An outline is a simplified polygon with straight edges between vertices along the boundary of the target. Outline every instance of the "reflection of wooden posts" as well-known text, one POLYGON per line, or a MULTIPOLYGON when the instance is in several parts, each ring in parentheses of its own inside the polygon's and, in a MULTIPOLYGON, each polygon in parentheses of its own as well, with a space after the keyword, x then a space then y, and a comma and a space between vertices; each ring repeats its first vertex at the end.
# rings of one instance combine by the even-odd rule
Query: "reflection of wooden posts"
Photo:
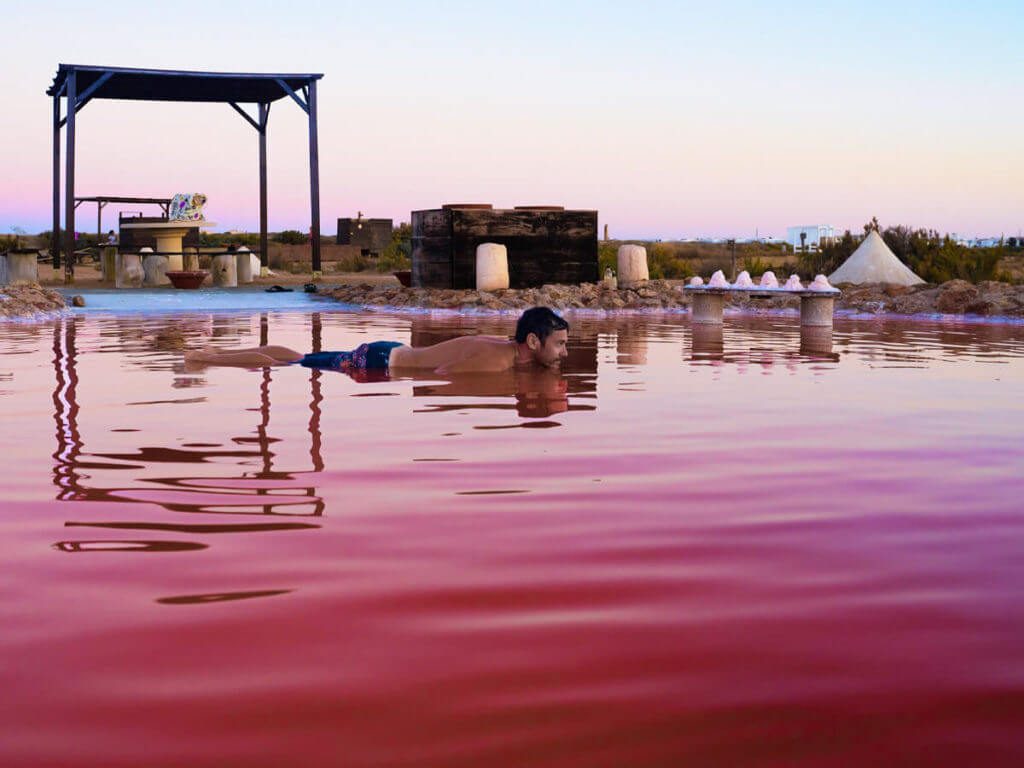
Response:
MULTIPOLYGON (((323 373, 320 369, 312 368, 310 378, 310 413, 309 430, 311 435, 310 454, 313 470, 317 472, 323 471, 324 465, 322 454, 322 434, 320 426, 321 414, 320 405, 323 399, 321 385, 321 378, 323 373)), ((312 316, 312 343, 311 348, 313 352, 322 352, 322 317, 320 312, 314 312, 312 316)))
MULTIPOLYGON (((272 471, 272 453, 269 449, 270 442, 268 436, 270 409, 269 387, 271 380, 271 370, 269 366, 264 366, 262 372, 260 391, 260 409, 261 419, 257 429, 258 441, 263 462, 261 477, 268 477, 272 471)), ((267 489, 261 489, 258 494, 267 495, 267 489)))
MULTIPOLYGON (((261 421, 257 428, 257 433, 263 460, 263 470, 260 476, 266 476, 272 471, 272 463, 267 436, 267 429, 269 425, 270 405, 269 394, 270 368, 265 366, 262 370, 262 377, 260 389, 260 407, 261 421)), ((268 342, 268 314, 265 312, 260 314, 260 346, 266 346, 268 342)), ((265 489, 260 494, 266 494, 265 489)))
POLYGON ((82 442, 77 422, 78 411, 77 394, 76 346, 75 342, 76 328, 74 318, 64 318, 54 329, 54 354, 55 388, 53 396, 57 446, 52 456, 55 461, 53 471, 54 483, 58 489, 56 500, 74 500, 80 496, 79 478, 76 468, 77 459, 82 449, 82 442))

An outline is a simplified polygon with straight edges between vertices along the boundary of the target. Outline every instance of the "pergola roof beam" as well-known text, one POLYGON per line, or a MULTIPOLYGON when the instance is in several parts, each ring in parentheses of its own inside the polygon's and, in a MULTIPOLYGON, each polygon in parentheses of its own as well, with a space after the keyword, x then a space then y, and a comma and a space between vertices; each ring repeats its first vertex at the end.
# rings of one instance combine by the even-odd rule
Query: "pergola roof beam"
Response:
POLYGON ((303 86, 303 91, 306 96, 305 102, 284 80, 279 78, 277 82, 281 87, 304 111, 308 115, 310 110, 308 104, 308 89, 303 86))
POLYGON ((228 102, 231 107, 239 114, 253 127, 258 131, 262 131, 262 126, 234 102, 228 102))

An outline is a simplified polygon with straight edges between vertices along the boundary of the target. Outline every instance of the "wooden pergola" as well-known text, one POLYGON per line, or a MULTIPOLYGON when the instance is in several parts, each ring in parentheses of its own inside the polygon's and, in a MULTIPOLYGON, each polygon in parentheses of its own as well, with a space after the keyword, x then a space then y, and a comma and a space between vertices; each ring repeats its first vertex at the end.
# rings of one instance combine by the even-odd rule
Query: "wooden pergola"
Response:
POLYGON ((75 220, 75 133, 77 113, 93 99, 188 102, 227 103, 257 131, 259 140, 260 227, 260 257, 262 266, 267 267, 268 247, 267 222, 267 128, 271 103, 289 96, 308 116, 309 136, 312 269, 315 277, 321 272, 317 108, 317 82, 323 74, 224 73, 122 68, 60 64, 54 80, 46 95, 53 96, 53 223, 50 247, 54 269, 61 266, 60 221, 60 129, 66 127, 65 180, 64 200, 65 220, 64 246, 66 279, 73 279, 75 220), (251 115, 239 105, 255 104, 256 116, 251 115), (61 108, 62 97, 65 101, 64 117, 61 108))

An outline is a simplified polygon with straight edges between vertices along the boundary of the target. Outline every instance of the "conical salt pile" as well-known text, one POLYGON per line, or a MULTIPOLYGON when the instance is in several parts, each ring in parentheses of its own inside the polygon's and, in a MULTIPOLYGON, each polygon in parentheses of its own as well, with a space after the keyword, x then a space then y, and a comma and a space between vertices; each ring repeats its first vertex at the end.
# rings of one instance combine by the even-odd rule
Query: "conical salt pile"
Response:
POLYGON ((859 284, 880 282, 907 286, 925 282, 896 257, 876 230, 872 230, 849 258, 834 272, 827 277, 830 284, 847 283, 859 284))

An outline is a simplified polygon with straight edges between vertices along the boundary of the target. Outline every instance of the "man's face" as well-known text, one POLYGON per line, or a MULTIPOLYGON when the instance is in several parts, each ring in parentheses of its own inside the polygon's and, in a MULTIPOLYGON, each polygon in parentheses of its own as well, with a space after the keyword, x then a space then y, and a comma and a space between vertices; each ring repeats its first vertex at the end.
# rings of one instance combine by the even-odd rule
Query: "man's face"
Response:
POLYGON ((557 367, 568 354, 567 349, 568 333, 565 329, 553 331, 542 344, 536 335, 531 333, 527 338, 527 344, 533 354, 533 358, 536 363, 549 367, 557 367))

